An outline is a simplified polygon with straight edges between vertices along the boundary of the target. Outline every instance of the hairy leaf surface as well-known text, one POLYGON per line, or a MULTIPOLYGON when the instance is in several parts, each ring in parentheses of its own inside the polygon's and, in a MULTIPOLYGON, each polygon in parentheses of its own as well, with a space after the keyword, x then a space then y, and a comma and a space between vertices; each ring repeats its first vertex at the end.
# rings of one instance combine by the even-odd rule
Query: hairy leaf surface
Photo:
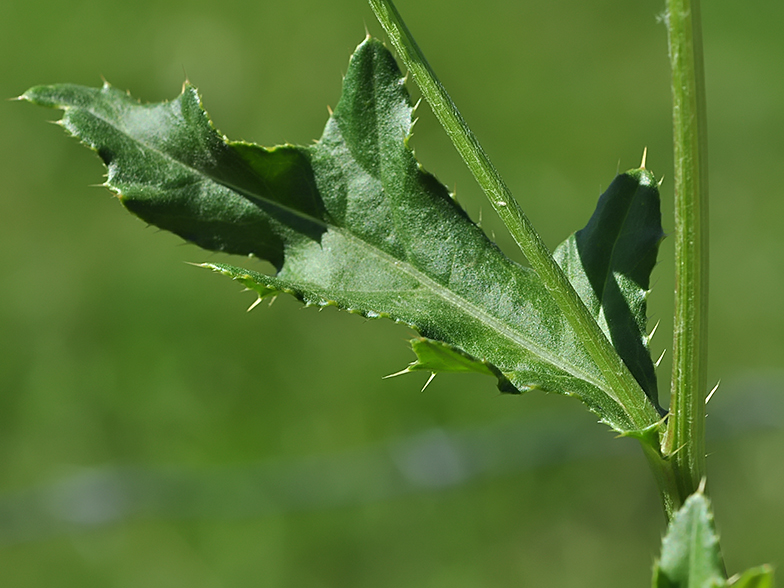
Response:
MULTIPOLYGON (((412 344, 419 358, 407 370, 476 371, 496 376, 503 391, 543 390, 577 396, 617 431, 631 429, 624 409, 614 401, 605 380, 535 272, 508 259, 461 210, 441 183, 419 166, 407 144, 411 132, 413 108, 394 58, 379 42, 369 38, 356 49, 345 77, 342 96, 320 139, 314 146, 284 146, 268 149, 252 144, 229 141, 215 130, 201 106, 196 90, 188 85, 175 101, 144 106, 106 83, 100 90, 69 85, 34 87, 22 97, 33 102, 63 109, 62 125, 99 154, 109 169, 107 184, 127 208, 142 219, 208 249, 268 259, 278 270, 274 276, 223 264, 204 264, 245 284, 263 297, 286 291, 310 305, 332 305, 370 317, 388 317, 412 327, 422 336, 412 344)), ((601 309, 625 303, 633 308, 631 322, 636 330, 641 306, 623 294, 610 305, 599 295, 601 309)), ((620 190, 637 190, 648 174, 624 174, 620 190)), ((582 254, 578 239, 575 252, 561 255, 574 276, 580 275, 572 256, 582 254)), ((586 262, 583 274, 591 281, 595 273, 586 262)))

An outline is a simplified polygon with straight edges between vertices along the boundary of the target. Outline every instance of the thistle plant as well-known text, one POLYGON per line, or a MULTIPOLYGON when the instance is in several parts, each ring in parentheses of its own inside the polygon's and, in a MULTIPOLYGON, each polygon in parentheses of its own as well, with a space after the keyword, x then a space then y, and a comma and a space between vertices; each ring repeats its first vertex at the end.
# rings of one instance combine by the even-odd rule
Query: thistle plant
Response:
POLYGON ((707 392, 707 297, 708 293, 706 123, 698 0, 668 0, 666 14, 673 85, 676 294, 670 407, 660 406, 656 367, 650 353, 647 302, 659 246, 663 236, 658 179, 645 165, 619 174, 604 192, 587 224, 550 252, 437 78, 391 0, 369 0, 402 63, 530 265, 525 267, 509 259, 462 210, 445 186, 418 164, 409 146, 415 108, 406 88, 406 78, 388 48, 368 36, 352 55, 339 101, 318 141, 312 146, 283 145, 271 148, 227 139, 213 127, 196 89, 188 84, 172 102, 142 104, 107 83, 95 89, 67 84, 33 87, 21 99, 65 111, 59 124, 98 154, 108 169, 106 184, 132 214, 205 249, 259 258, 275 266, 272 276, 251 268, 213 262, 201 265, 255 291, 258 301, 286 293, 311 306, 332 306, 371 318, 388 318, 411 327, 417 335, 410 342, 416 359, 400 372, 475 372, 494 377, 501 392, 519 395, 533 390, 574 396, 618 435, 637 439, 653 472, 669 527, 654 574, 653 586, 772 586, 772 570, 762 566, 730 580, 724 568, 706 489, 704 409, 707 392))

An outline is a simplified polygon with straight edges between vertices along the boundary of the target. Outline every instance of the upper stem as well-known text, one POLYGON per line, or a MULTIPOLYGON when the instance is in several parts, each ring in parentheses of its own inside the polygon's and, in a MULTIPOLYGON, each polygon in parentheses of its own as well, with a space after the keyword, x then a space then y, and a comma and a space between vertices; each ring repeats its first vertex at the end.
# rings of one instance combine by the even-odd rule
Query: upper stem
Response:
POLYGON ((667 0, 667 23, 672 77, 675 183, 675 305, 670 417, 663 452, 671 455, 682 499, 694 492, 705 475, 705 400, 707 392, 708 201, 706 117, 704 72, 699 0, 667 0))
POLYGON ((402 60, 413 76, 422 93, 463 159, 518 245, 566 317, 606 379, 609 389, 605 391, 627 416, 633 429, 643 429, 657 422, 659 417, 654 407, 582 301, 500 176, 425 58, 391 0, 369 0, 371 6, 402 60))

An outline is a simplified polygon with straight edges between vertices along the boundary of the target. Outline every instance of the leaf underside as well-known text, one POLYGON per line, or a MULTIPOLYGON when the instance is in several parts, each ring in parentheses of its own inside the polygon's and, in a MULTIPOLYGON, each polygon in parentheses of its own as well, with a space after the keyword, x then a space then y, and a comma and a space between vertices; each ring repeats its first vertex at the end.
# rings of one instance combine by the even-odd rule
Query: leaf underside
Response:
MULTIPOLYGON (((409 147, 413 108, 397 63, 379 41, 368 38, 356 49, 345 77, 342 96, 319 141, 310 147, 286 145, 268 149, 253 144, 229 141, 216 131, 202 107, 196 90, 187 84, 179 98, 167 103, 141 104, 107 84, 97 89, 72 85, 36 86, 21 97, 32 102, 65 110, 60 124, 99 154, 109 170, 106 185, 118 194, 125 208, 146 221, 207 249, 258 257, 272 262, 278 273, 270 275, 225 264, 204 264, 258 292, 259 298, 288 292, 309 305, 331 305, 372 318, 387 317, 410 326, 421 336, 411 343, 418 358, 406 371, 473 371, 497 377, 501 391, 520 392, 535 389, 577 396, 618 432, 632 429, 623 409, 610 397, 608 385, 535 272, 508 259, 469 218, 435 177, 421 169, 409 147)), ((650 398, 655 399, 655 381, 645 339, 645 294, 661 231, 655 181, 649 171, 637 170, 618 176, 605 197, 605 213, 596 212, 589 225, 562 245, 557 256, 581 295, 611 339, 650 398), (596 246, 611 249, 621 243, 627 256, 614 252, 606 262, 585 255, 596 246), (642 193, 649 208, 645 214, 634 213, 642 193), (617 218, 615 203, 622 201, 631 210, 617 218), (643 239, 629 218, 645 223, 643 239)))
POLYGON ((574 287, 651 401, 659 410, 656 374, 648 346, 647 325, 647 298, 650 286, 650 275, 656 263, 659 245, 664 237, 661 221, 660 202, 658 187, 652 174, 642 168, 617 176, 600 198, 596 209, 586 227, 572 235, 555 250, 554 256, 574 287))

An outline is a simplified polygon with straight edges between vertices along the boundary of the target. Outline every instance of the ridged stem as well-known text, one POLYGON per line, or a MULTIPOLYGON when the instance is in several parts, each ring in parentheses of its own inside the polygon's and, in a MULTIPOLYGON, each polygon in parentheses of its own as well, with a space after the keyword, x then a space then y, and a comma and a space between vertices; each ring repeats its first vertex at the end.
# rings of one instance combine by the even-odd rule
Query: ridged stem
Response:
POLYGON ((667 0, 667 24, 672 77, 675 183, 675 304, 670 416, 663 451, 672 461, 682 500, 695 491, 706 474, 705 463, 705 401, 708 389, 707 380, 708 246, 708 200, 706 116, 704 73, 699 0, 667 0))

